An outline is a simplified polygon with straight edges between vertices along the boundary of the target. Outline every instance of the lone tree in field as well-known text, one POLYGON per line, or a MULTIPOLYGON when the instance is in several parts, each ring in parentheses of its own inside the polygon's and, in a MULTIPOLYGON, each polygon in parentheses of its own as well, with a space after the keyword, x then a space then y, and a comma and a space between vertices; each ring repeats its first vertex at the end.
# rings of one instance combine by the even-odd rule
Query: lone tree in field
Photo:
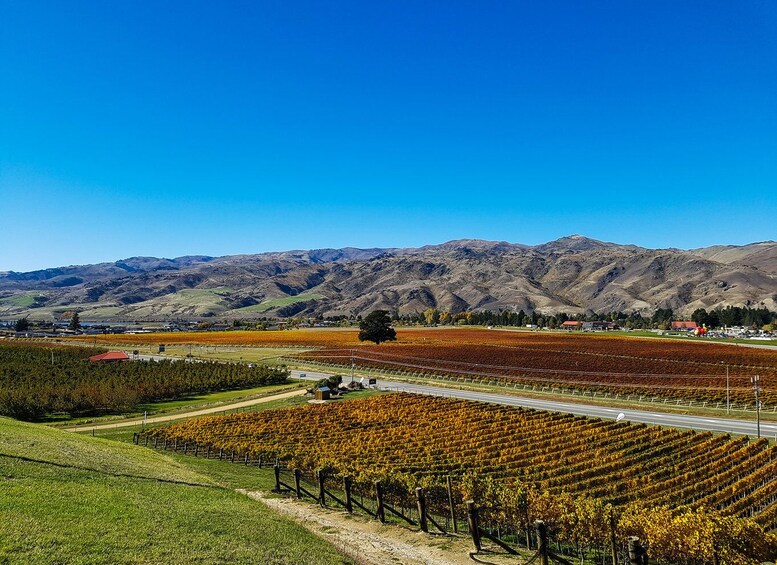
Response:
POLYGON ((372 341, 378 344, 385 341, 396 341, 396 333, 391 324, 391 319, 389 313, 384 310, 375 310, 366 316, 360 323, 360 332, 358 337, 360 341, 372 341))
POLYGON ((71 330, 76 331, 80 329, 81 327, 79 316, 77 312, 74 312, 71 318, 68 328, 71 330))

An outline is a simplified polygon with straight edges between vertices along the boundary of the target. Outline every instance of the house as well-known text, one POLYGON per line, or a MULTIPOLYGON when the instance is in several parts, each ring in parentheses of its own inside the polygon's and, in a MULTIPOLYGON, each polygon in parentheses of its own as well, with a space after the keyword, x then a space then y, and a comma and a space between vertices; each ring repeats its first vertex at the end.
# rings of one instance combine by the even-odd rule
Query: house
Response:
POLYGON ((128 361, 129 357, 126 353, 119 351, 115 351, 89 357, 89 362, 107 362, 128 361))
POLYGON ((692 321, 673 321, 671 327, 672 331, 673 330, 695 331, 698 327, 696 323, 692 321))
POLYGON ((575 330, 583 328, 582 327, 582 322, 573 320, 569 320, 564 322, 560 325, 561 329, 571 330, 575 330))

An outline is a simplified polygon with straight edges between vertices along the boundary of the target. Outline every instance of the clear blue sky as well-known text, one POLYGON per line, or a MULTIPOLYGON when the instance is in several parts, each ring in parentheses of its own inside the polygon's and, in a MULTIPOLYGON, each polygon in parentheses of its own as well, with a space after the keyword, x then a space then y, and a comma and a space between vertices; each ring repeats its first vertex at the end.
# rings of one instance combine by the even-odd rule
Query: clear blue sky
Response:
POLYGON ((540 2, 536 1, 276 2, 52 2, 0 0, 0 270, 23 271, 46 267, 107 261, 138 255, 230 254, 318 247, 418 246, 459 238, 480 238, 534 244, 576 233, 603 240, 654 247, 696 247, 720 243, 738 244, 777 238, 777 9, 775 1, 711 2, 540 2))

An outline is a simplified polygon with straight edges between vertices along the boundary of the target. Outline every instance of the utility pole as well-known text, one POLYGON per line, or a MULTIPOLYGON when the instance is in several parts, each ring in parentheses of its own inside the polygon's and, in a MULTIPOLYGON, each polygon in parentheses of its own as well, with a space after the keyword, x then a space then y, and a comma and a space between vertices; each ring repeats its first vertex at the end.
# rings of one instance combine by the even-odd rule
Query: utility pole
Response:
POLYGON ((760 438, 761 437, 760 428, 760 410, 759 393, 761 389, 760 386, 760 375, 755 375, 751 377, 751 384, 752 382, 755 398, 756 409, 757 423, 757 437, 760 438))

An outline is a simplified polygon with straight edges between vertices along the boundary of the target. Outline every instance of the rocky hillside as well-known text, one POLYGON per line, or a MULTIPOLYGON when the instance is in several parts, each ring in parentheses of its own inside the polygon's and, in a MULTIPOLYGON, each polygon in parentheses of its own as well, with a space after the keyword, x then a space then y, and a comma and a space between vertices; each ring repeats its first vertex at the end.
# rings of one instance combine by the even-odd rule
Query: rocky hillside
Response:
POLYGON ((8 272, 0 275, 0 316, 7 319, 29 314, 32 318, 47 319, 79 310, 82 320, 155 320, 204 317, 243 318, 305 314, 346 315, 363 313, 378 307, 408 313, 433 307, 448 311, 517 309, 547 313, 620 310, 651 313, 658 307, 670 307, 685 315, 700 307, 710 309, 727 305, 777 308, 777 242, 768 242, 739 246, 718 246, 687 251, 672 249, 659 250, 602 242, 576 235, 535 246, 476 240, 460 240, 413 249, 328 249, 220 257, 192 256, 169 259, 137 257, 110 263, 55 268, 25 273, 8 272))

